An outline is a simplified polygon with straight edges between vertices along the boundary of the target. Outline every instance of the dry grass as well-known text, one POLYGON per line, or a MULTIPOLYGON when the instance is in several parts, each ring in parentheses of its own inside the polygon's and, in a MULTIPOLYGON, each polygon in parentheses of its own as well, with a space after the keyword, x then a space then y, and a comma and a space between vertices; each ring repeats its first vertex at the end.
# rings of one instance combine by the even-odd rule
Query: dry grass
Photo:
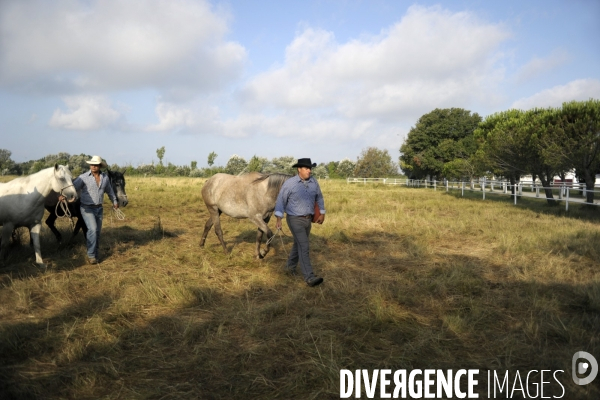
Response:
MULTIPOLYGON (((0 268, 0 392, 2 398, 285 398, 302 399, 339 398, 339 369, 479 368, 501 370, 562 369, 567 398, 600 398, 599 380, 581 388, 570 381, 571 356, 579 349, 600 355, 600 230, 596 212, 574 207, 569 213, 531 201, 514 207, 509 200, 462 198, 430 190, 380 186, 354 186, 339 182, 322 182, 328 214, 324 225, 312 227, 311 252, 316 271, 326 279, 322 286, 310 289, 298 278, 286 277, 282 271, 286 256, 279 237, 264 261, 253 260, 255 228, 249 221, 223 218, 223 229, 230 253, 225 256, 213 232, 202 250, 197 245, 207 215, 200 194, 202 179, 170 178, 127 178, 130 205, 124 209, 126 221, 112 220, 106 208, 101 251, 106 259, 99 265, 86 265, 82 235, 71 245, 57 247, 49 230, 43 228, 42 253, 49 267, 42 271, 34 265, 26 231, 22 233, 21 245, 13 246, 6 266, 0 268)), ((60 228, 68 238, 69 222, 61 221, 60 228)), ((283 236, 284 245, 289 251, 292 238, 283 236)))

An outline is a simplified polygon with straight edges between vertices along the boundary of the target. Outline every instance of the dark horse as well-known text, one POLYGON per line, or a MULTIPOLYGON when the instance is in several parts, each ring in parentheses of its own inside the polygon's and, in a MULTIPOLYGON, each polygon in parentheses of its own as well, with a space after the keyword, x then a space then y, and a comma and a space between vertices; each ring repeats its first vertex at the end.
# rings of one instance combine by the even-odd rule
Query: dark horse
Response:
MULTIPOLYGON (((57 209, 58 199, 58 193, 52 192, 46 199, 44 206, 45 208, 50 214, 45 222, 54 234, 58 242, 62 242, 62 236, 55 226, 55 222, 57 218, 64 217, 65 214, 59 205, 57 209)), ((118 200, 119 207, 124 207, 128 204, 128 200, 125 189, 125 182, 124 173, 107 170, 107 174, 110 180, 110 183, 114 193, 118 200)), ((80 206, 80 199, 78 198, 74 203, 68 203, 68 209, 72 218, 78 218, 72 234, 72 238, 76 236, 80 230, 83 230, 85 236, 87 233, 87 228, 81 215, 80 206)))
POLYGON ((257 259, 264 258, 270 248, 269 239, 274 235, 267 225, 274 210, 277 197, 282 184, 292 176, 278 173, 264 174, 254 172, 238 176, 220 173, 207 180, 202 189, 202 196, 210 215, 206 223, 200 243, 201 248, 204 244, 208 233, 214 224, 216 233, 225 252, 227 252, 220 223, 220 214, 224 213, 231 217, 240 219, 247 218, 258 227, 255 254, 257 259), (267 236, 267 246, 265 250, 259 249, 264 232, 267 236))

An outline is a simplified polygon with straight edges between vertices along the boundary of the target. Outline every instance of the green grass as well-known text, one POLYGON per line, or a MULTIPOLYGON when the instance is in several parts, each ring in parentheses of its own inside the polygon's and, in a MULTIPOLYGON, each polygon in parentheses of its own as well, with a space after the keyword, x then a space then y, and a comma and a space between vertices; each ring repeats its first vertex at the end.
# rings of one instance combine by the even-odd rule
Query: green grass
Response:
MULTIPOLYGON (((575 206, 567 213, 538 200, 524 201, 515 207, 510 200, 454 195, 439 191, 377 185, 349 185, 342 181, 322 181, 327 213, 324 225, 312 227, 311 256, 317 273, 326 279, 318 288, 308 288, 300 278, 286 277, 282 270, 292 240, 287 228, 263 261, 254 260, 254 227, 250 222, 223 217, 222 224, 229 251, 226 255, 212 231, 203 250, 197 246, 207 215, 200 193, 203 179, 134 177, 126 180, 130 204, 124 210, 126 221, 112 220, 106 207, 101 250, 106 259, 99 265, 87 265, 82 235, 71 244, 57 247, 49 230, 42 228, 42 254, 49 267, 44 271, 35 266, 26 231, 0 271, 0 392, 5 398, 287 398, 302 399, 339 398, 339 369, 475 368, 501 370, 564 369, 565 399, 600 397, 599 381, 579 387, 570 380, 571 356, 580 349, 600 355, 600 231, 597 212, 575 206)), ((60 221, 62 235, 68 238, 69 222, 60 221)))

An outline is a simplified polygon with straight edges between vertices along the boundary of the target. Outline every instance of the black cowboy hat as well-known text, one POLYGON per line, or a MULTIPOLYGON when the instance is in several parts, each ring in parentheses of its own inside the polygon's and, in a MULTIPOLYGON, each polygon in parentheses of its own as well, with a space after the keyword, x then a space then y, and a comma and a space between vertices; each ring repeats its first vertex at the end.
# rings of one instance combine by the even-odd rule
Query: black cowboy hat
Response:
POLYGON ((311 163, 311 159, 309 158, 302 158, 297 160, 299 161, 291 167, 294 167, 292 168, 304 167, 308 168, 312 168, 316 167, 317 164, 315 163, 311 163))

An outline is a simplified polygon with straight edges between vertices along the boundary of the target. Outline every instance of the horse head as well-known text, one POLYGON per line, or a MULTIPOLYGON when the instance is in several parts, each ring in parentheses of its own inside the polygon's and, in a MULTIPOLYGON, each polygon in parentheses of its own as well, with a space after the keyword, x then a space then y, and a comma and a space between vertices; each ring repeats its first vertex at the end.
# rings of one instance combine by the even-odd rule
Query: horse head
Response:
POLYGON ((125 207, 128 203, 128 198, 125 189, 125 182, 124 173, 109 170, 108 173, 110 180, 111 186, 118 200, 119 207, 125 207))
POLYGON ((54 167, 52 183, 52 189, 56 192, 62 195, 66 198, 68 202, 72 202, 77 200, 78 196, 72 181, 72 176, 70 170, 66 167, 62 165, 55 164, 54 167))

